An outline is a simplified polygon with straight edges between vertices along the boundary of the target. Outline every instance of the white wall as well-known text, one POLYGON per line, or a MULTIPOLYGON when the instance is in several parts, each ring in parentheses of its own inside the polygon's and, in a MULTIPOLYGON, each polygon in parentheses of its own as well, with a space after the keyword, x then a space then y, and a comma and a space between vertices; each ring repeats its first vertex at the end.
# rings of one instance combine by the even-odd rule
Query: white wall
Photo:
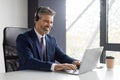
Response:
POLYGON ((7 27, 5 26, 10 27, 8 26, 12 27, 10 26, 15 27, 28 27, 27 21, 28 17, 27 19, 28 15, 28 12, 27 14, 28 10, 28 3, 27 1, 29 0, 11 0, 13 1, 9 0, 0 0, 0 37, 1 35, 0 40, 0 73, 6 72, 5 71, 4 63, 3 50, 2 44, 3 40, 3 31, 4 27, 7 27))

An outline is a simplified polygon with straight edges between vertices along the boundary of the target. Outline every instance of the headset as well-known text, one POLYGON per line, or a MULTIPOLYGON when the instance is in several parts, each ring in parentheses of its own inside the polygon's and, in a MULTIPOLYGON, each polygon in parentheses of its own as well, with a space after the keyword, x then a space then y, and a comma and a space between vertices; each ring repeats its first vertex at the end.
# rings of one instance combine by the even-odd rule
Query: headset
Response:
POLYGON ((35 13, 34 20, 36 21, 40 20, 39 19, 38 13, 41 11, 42 7, 39 7, 35 13))

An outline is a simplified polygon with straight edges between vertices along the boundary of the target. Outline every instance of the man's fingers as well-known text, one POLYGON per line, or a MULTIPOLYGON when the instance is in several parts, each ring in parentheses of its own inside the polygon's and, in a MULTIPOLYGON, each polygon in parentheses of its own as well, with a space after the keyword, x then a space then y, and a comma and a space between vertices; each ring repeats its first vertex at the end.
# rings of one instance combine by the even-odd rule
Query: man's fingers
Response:
POLYGON ((64 64, 65 68, 66 69, 73 70, 77 69, 76 65, 70 64, 64 64))
POLYGON ((77 68, 77 66, 73 64, 70 64, 67 63, 63 64, 57 64, 55 67, 55 71, 66 70, 64 69, 71 70, 76 70, 77 68))

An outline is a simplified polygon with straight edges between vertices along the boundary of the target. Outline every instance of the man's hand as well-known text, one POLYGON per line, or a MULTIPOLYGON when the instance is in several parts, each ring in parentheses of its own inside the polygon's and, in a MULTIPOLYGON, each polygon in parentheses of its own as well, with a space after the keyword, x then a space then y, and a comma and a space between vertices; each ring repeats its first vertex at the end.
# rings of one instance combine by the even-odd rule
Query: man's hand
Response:
POLYGON ((74 61, 73 64, 77 66, 78 69, 80 66, 80 61, 74 61))
POLYGON ((76 70, 77 69, 76 65, 72 64, 65 63, 63 64, 59 64, 55 65, 55 69, 54 67, 55 71, 59 71, 67 69, 68 70, 76 70))

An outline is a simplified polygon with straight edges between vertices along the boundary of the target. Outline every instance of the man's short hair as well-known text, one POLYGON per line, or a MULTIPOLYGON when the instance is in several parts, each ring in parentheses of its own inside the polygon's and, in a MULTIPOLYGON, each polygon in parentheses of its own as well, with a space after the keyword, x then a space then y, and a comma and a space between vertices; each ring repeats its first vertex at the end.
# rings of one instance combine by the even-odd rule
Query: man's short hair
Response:
POLYGON ((40 6, 42 7, 39 7, 35 13, 35 15, 34 20, 37 21, 41 18, 41 15, 48 15, 55 16, 56 12, 48 7, 44 6, 40 6))

